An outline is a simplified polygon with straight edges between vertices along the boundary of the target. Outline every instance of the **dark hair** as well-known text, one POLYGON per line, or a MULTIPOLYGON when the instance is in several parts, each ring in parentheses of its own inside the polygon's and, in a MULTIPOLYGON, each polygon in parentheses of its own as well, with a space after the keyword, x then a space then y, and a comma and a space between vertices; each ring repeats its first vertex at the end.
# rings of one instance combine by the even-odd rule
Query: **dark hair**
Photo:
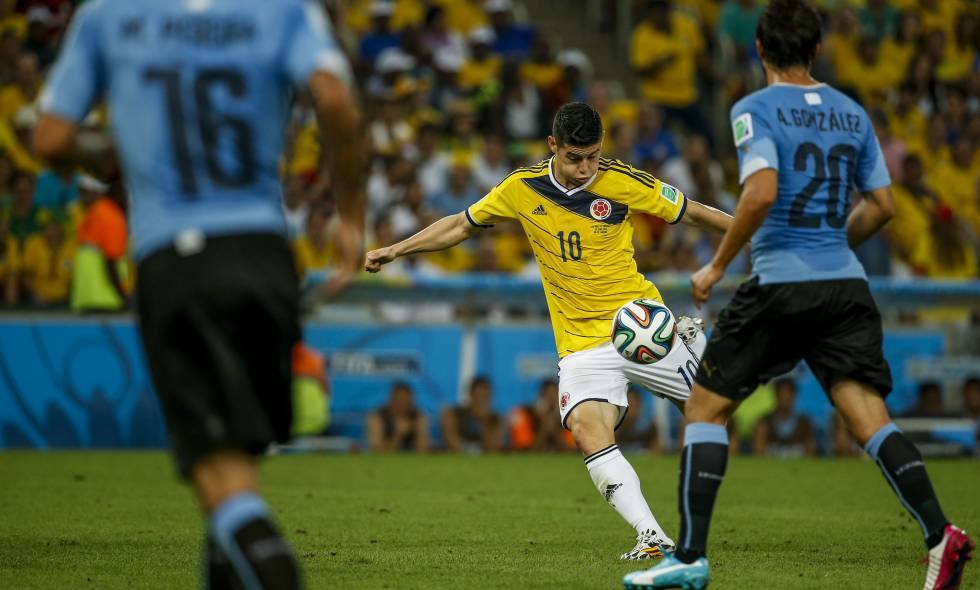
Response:
POLYGON ((928 380, 920 383, 918 389, 919 395, 928 391, 934 391, 942 394, 942 387, 939 382, 935 381, 928 380))
POLYGON ((581 102, 572 102, 561 106, 555 116, 552 129, 552 134, 559 146, 569 145, 582 147, 591 146, 599 142, 603 135, 603 126, 598 112, 589 105, 581 102))
POLYGON ((488 377, 482 376, 477 376, 472 379, 470 386, 470 391, 473 391, 476 387, 481 385, 490 388, 491 383, 488 377))
POLYGON ((762 46, 765 61, 776 68, 782 69, 797 65, 810 66, 816 57, 817 46, 821 40, 821 22, 818 13, 803 0, 773 0, 760 18, 756 30, 756 37, 762 46))

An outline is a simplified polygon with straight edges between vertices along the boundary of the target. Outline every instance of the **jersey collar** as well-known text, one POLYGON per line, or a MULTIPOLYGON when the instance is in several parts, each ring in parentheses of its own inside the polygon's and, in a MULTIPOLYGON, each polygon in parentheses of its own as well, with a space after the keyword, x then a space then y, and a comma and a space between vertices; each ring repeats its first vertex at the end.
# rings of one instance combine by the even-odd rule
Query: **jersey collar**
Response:
POLYGON ((597 177, 598 171, 587 181, 581 185, 572 189, 567 189, 560 183, 557 180, 553 173, 552 166, 553 157, 548 159, 548 175, 551 182, 557 189, 567 196, 573 195, 589 187, 597 177))
POLYGON ((823 82, 819 82, 814 84, 804 85, 806 84, 795 84, 784 82, 775 82, 770 85, 773 86, 777 86, 792 87, 806 89, 813 89, 825 87, 827 84, 823 82))

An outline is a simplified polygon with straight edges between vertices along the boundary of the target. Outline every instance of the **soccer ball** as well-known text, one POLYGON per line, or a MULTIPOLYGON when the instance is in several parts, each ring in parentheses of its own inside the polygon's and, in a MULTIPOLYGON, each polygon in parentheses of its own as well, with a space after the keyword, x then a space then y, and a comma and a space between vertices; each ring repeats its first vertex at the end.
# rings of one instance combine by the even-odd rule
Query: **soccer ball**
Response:
POLYGON ((617 310, 613 320, 611 338, 614 346, 620 355, 628 360, 642 364, 652 364, 666 357, 671 352, 675 333, 675 320, 669 309, 661 303, 651 299, 638 299, 625 304, 617 310))

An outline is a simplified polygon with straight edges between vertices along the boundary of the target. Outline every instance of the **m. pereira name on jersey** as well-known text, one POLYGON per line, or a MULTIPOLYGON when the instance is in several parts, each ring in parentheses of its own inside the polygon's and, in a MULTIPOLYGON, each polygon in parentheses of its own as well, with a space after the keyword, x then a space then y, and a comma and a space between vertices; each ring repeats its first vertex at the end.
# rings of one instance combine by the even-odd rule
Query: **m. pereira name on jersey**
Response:
POLYGON ((789 118, 782 108, 777 108, 777 119, 783 125, 816 130, 820 132, 835 131, 840 132, 861 133, 861 116, 851 113, 840 113, 831 108, 830 112, 807 109, 788 108, 789 118))

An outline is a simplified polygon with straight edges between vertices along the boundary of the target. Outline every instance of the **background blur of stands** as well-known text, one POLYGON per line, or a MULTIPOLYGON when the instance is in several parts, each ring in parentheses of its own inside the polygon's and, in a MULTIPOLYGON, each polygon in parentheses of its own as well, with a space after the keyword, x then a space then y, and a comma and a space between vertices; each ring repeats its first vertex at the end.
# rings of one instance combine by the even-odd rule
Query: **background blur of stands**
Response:
MULTIPOLYGON (((332 422, 326 436, 303 444, 330 449, 366 448, 365 420, 369 412, 385 404, 394 382, 405 382, 414 390, 416 406, 429 417, 435 448, 440 448, 439 414, 445 408, 465 401, 467 385, 474 376, 487 376, 492 383, 494 411, 505 417, 517 406, 533 404, 542 380, 557 377, 557 360, 540 284, 533 278, 487 275, 377 277, 357 283, 341 300, 326 305, 314 295, 324 275, 313 276, 308 291, 309 314, 304 341, 326 357, 331 387, 332 422)), ((164 442, 162 425, 131 319, 50 315, 10 315, 0 319, 0 447, 126 447, 159 446, 164 442)), ((970 415, 960 391, 966 379, 980 375, 980 346, 975 321, 980 309, 980 283, 879 280, 871 281, 886 320, 886 354, 894 370, 895 390, 887 402, 905 429, 914 433, 925 452, 955 455, 976 452, 980 415, 970 415), (922 383, 938 383, 942 393, 938 407, 926 408, 918 394, 922 383)), ((800 367, 792 375, 800 385, 796 409, 813 423, 820 454, 832 454, 832 409, 807 369, 800 367)), ((675 447, 680 414, 668 403, 645 396, 642 419, 657 424, 663 450, 675 447)), ((748 452, 754 422, 773 408, 773 392, 765 386, 740 415, 737 424, 748 452)), ((691 312, 685 276, 655 276, 667 302, 679 313, 691 312)), ((709 325, 737 282, 733 279, 723 283, 705 314, 709 325)))

